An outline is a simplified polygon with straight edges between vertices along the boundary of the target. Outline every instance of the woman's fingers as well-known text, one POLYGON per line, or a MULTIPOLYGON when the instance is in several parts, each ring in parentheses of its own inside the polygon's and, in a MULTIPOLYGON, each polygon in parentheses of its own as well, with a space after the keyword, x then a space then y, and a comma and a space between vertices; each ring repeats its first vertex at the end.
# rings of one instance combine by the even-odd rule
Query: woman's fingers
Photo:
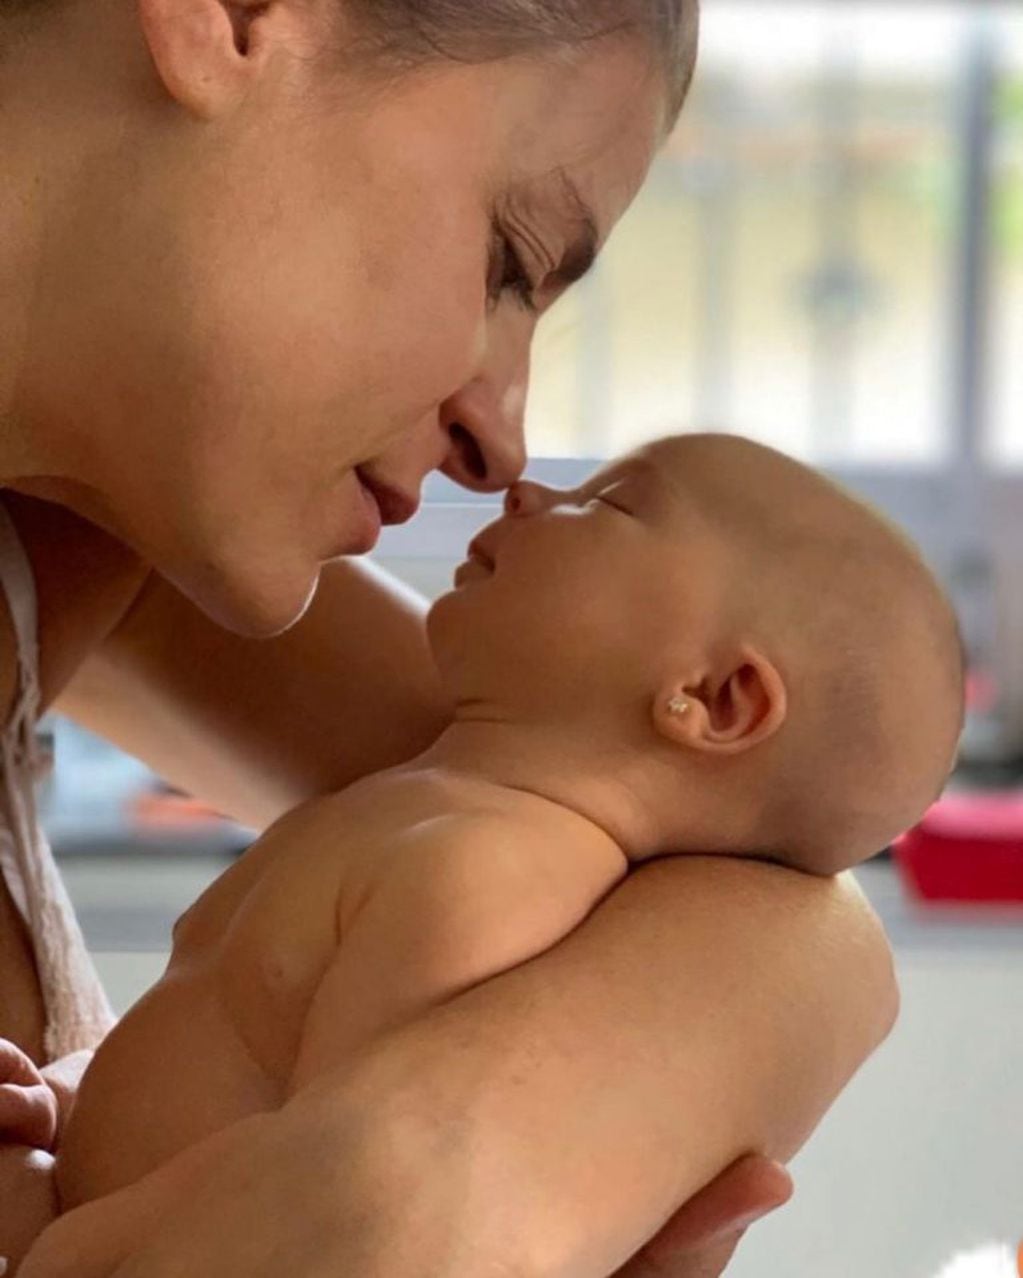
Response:
POLYGON ((0 1143, 26 1146, 46 1150, 52 1148, 57 1126, 57 1106, 55 1097, 32 1059, 11 1041, 0 1039, 0 1143))
POLYGON ((674 1264, 666 1267, 663 1272, 674 1278, 721 1278, 734 1255, 744 1231, 741 1231, 732 1236, 688 1252, 684 1256, 676 1255, 674 1264))
POLYGON ((27 1146, 42 1150, 52 1150, 57 1130, 57 1102, 47 1083, 40 1082, 26 1086, 15 1083, 0 1083, 0 1143, 27 1146))
POLYGON ((0 1039, 0 1082, 19 1084, 26 1086, 42 1082, 42 1076, 39 1069, 28 1055, 14 1043, 5 1039, 0 1039))
POLYGON ((654 1274, 669 1278, 718 1278, 730 1260, 746 1228, 752 1223, 787 1202, 793 1191, 793 1181, 784 1167, 760 1155, 749 1154, 736 1161, 678 1210, 656 1236, 619 1271, 616 1278, 650 1278, 654 1274))

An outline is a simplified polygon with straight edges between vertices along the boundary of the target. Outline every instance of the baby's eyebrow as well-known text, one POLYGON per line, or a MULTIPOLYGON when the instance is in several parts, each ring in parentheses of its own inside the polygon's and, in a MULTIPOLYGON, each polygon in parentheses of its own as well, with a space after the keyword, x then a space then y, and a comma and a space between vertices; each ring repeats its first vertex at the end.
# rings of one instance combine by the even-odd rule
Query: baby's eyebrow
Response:
POLYGON ((686 492, 670 471, 653 457, 638 453, 609 466, 607 470, 593 475, 584 487, 587 497, 614 483, 622 481, 638 481, 629 488, 629 503, 638 507, 630 512, 639 517, 645 507, 648 514, 660 510, 665 503, 670 502, 673 507, 686 502, 686 492), (649 503, 651 496, 655 502, 652 509, 649 503), (651 485, 654 491, 650 493, 651 485))
MULTIPOLYGON (((643 477, 643 472, 657 469, 639 458, 632 457, 590 477, 577 491, 580 500, 589 501, 609 487, 643 477)), ((638 516, 639 510, 632 510, 632 505, 643 505, 633 499, 630 487, 630 512, 638 516)))
POLYGON ((633 456, 611 466, 606 470, 595 475, 587 482, 586 487, 594 486, 599 489, 613 482, 636 479, 649 475, 660 475, 660 469, 653 461, 642 456, 633 456))
POLYGON ((603 471, 599 471, 587 479, 581 487, 581 491, 588 493, 593 492, 598 492, 609 484, 630 477, 631 467, 627 462, 614 465, 603 471))

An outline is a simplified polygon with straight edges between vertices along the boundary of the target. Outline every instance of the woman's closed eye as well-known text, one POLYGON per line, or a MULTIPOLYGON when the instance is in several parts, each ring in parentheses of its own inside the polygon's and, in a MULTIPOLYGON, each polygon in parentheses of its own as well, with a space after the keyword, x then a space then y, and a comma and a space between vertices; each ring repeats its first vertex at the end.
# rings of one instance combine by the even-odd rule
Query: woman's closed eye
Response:
POLYGON ((495 223, 488 275, 487 297, 490 304, 496 306, 505 294, 510 294, 528 312, 535 315, 538 311, 534 285, 524 265, 522 257, 513 240, 499 225, 495 223))

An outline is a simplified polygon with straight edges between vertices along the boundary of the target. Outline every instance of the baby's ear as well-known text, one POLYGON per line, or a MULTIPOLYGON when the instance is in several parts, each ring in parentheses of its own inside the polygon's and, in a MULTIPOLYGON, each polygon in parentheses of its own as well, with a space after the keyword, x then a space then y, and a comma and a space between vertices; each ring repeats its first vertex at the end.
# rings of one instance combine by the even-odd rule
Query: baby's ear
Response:
POLYGON ((775 665, 758 649, 744 643, 727 658, 695 674, 665 682, 657 694, 652 713, 654 726, 660 735, 679 745, 711 754, 738 754, 768 740, 784 723, 787 713, 786 685, 775 665))

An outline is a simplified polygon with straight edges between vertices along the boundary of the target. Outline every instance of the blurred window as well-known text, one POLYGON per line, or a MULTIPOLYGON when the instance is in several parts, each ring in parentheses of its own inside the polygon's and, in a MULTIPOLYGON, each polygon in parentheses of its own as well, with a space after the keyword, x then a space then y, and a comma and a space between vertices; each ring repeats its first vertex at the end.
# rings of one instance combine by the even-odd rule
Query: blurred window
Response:
MULTIPOLYGON (((970 665, 999 691, 990 752, 1023 754, 1023 545, 1019 537, 1023 446, 1023 5, 982 0, 704 0, 701 57, 693 93, 647 184, 589 277, 545 317, 537 337, 527 429, 533 478, 560 485, 577 483, 597 460, 671 431, 722 429, 761 439, 827 471, 886 511, 907 529, 948 584, 962 616, 970 665)), ((435 476, 426 485, 426 510, 410 529, 386 529, 378 558, 428 595, 443 590, 471 535, 492 516, 496 503, 435 476)))
POLYGON ((1009 8, 958 3, 749 3, 706 0, 700 68, 690 101, 644 192, 616 232, 592 280, 546 319, 539 336, 530 413, 530 449, 540 456, 604 456, 671 429, 725 428, 762 439, 817 464, 941 465, 955 448, 956 377, 961 376, 960 267, 966 224, 962 138, 967 54, 978 21, 986 21, 1018 76, 999 85, 998 193, 999 267, 1014 262, 1015 276, 1000 309, 1008 315, 999 399, 1000 439, 1021 433, 1020 361, 1007 353, 1021 348, 1021 91, 1018 75, 1021 16, 1009 8))
POLYGON ((991 435, 991 455, 998 463, 1023 466, 1023 11, 1004 15, 997 56, 998 73, 993 115, 992 252, 991 435))

